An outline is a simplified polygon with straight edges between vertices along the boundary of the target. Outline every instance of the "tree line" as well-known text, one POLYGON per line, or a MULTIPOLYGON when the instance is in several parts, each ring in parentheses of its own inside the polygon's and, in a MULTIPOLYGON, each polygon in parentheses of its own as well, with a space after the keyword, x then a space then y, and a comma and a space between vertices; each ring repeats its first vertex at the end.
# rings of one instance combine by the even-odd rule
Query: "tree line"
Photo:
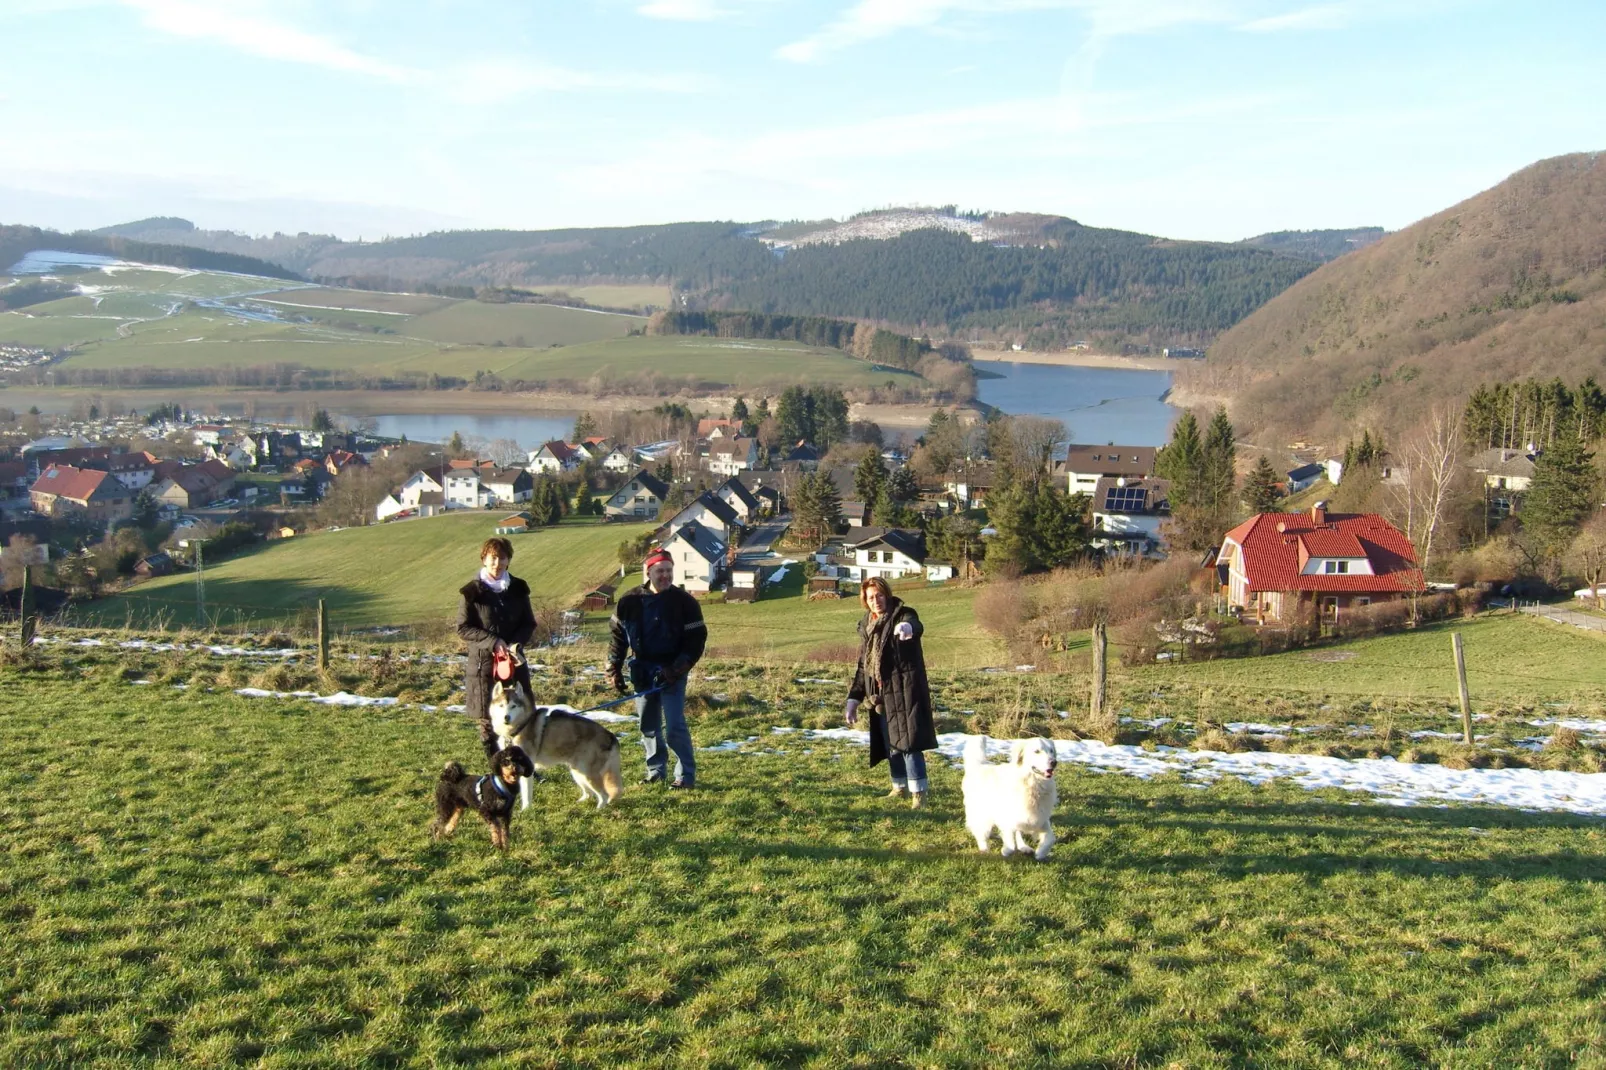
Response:
POLYGON ((1545 449, 1564 436, 1586 444, 1606 437, 1606 395, 1592 375, 1575 386, 1568 386, 1560 377, 1544 383, 1531 379, 1518 383, 1481 384, 1470 396, 1463 416, 1467 441, 1482 448, 1545 449))

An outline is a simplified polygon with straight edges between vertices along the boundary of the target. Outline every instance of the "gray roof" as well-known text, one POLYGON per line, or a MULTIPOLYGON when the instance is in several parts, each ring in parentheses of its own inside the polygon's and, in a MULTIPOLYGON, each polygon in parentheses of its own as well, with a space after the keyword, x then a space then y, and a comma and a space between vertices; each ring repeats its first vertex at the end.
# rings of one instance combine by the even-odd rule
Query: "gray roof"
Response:
POLYGON ((1290 480, 1297 481, 1313 480, 1325 473, 1325 465, 1317 463, 1309 463, 1288 471, 1287 476, 1290 480))
POLYGON ((920 563, 924 562, 926 554, 924 534, 917 530, 895 528, 886 530, 880 536, 866 540, 855 545, 855 549, 864 549, 877 544, 886 546, 920 563))
POLYGON ((716 490, 716 494, 728 490, 731 496, 742 501, 749 510, 757 509, 759 505, 758 500, 741 481, 734 478, 729 479, 716 490))
POLYGON ((706 561, 715 562, 721 559, 725 551, 725 545, 711 532, 694 521, 690 521, 677 529, 667 542, 671 544, 677 541, 685 542, 706 561))
POLYGON ((1066 471, 1116 476, 1132 475, 1143 476, 1153 474, 1157 450, 1154 446, 1137 446, 1072 444, 1068 448, 1064 465, 1066 471))

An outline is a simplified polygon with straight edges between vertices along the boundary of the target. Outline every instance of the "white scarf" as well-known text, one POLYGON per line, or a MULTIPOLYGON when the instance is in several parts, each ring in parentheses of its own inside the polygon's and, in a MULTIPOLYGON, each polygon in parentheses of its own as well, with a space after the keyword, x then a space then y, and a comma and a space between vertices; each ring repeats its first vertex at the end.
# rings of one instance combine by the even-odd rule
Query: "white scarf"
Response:
POLYGON ((509 572, 504 571, 500 579, 492 579, 487 571, 483 567, 479 573, 479 578, 483 584, 496 593, 502 593, 506 591, 510 583, 511 576, 509 572))

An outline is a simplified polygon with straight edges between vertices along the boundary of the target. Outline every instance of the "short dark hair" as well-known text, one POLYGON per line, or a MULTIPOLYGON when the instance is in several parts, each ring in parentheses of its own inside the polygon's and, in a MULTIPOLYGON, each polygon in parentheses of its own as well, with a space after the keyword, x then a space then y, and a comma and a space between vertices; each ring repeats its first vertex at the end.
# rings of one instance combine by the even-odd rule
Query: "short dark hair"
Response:
POLYGON ((510 541, 502 537, 493 537, 488 539, 482 544, 479 555, 482 560, 488 553, 495 551, 504 562, 510 562, 513 557, 513 549, 510 541))
POLYGON ((860 588, 859 597, 862 605, 868 609, 867 593, 872 588, 879 589, 886 598, 890 600, 893 596, 890 585, 885 578, 877 576, 869 578, 863 581, 860 588))

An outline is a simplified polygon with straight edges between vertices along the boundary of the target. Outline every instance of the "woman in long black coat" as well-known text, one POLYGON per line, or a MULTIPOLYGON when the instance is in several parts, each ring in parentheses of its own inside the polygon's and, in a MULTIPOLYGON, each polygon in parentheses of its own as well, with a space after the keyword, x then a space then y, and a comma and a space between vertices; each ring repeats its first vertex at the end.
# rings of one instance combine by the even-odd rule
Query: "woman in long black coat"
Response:
POLYGON ((864 581, 859 596, 867 611, 858 628, 860 638, 858 663, 845 708, 846 722, 854 726, 861 703, 870 708, 870 758, 872 767, 886 758, 892 779, 891 797, 911 797, 913 808, 923 808, 929 791, 924 751, 937 748, 928 681, 921 644, 923 627, 915 611, 892 595, 888 582, 878 577, 864 581))
MULTIPOLYGON (((456 624, 458 634, 467 645, 467 663, 465 671, 465 712, 477 719, 480 738, 488 759, 499 749, 488 711, 495 654, 512 646, 529 643, 536 627, 528 584, 507 572, 513 553, 510 541, 496 536, 481 545, 482 568, 476 577, 460 589, 461 601, 456 624)), ((527 665, 516 664, 514 679, 534 699, 527 665)))

